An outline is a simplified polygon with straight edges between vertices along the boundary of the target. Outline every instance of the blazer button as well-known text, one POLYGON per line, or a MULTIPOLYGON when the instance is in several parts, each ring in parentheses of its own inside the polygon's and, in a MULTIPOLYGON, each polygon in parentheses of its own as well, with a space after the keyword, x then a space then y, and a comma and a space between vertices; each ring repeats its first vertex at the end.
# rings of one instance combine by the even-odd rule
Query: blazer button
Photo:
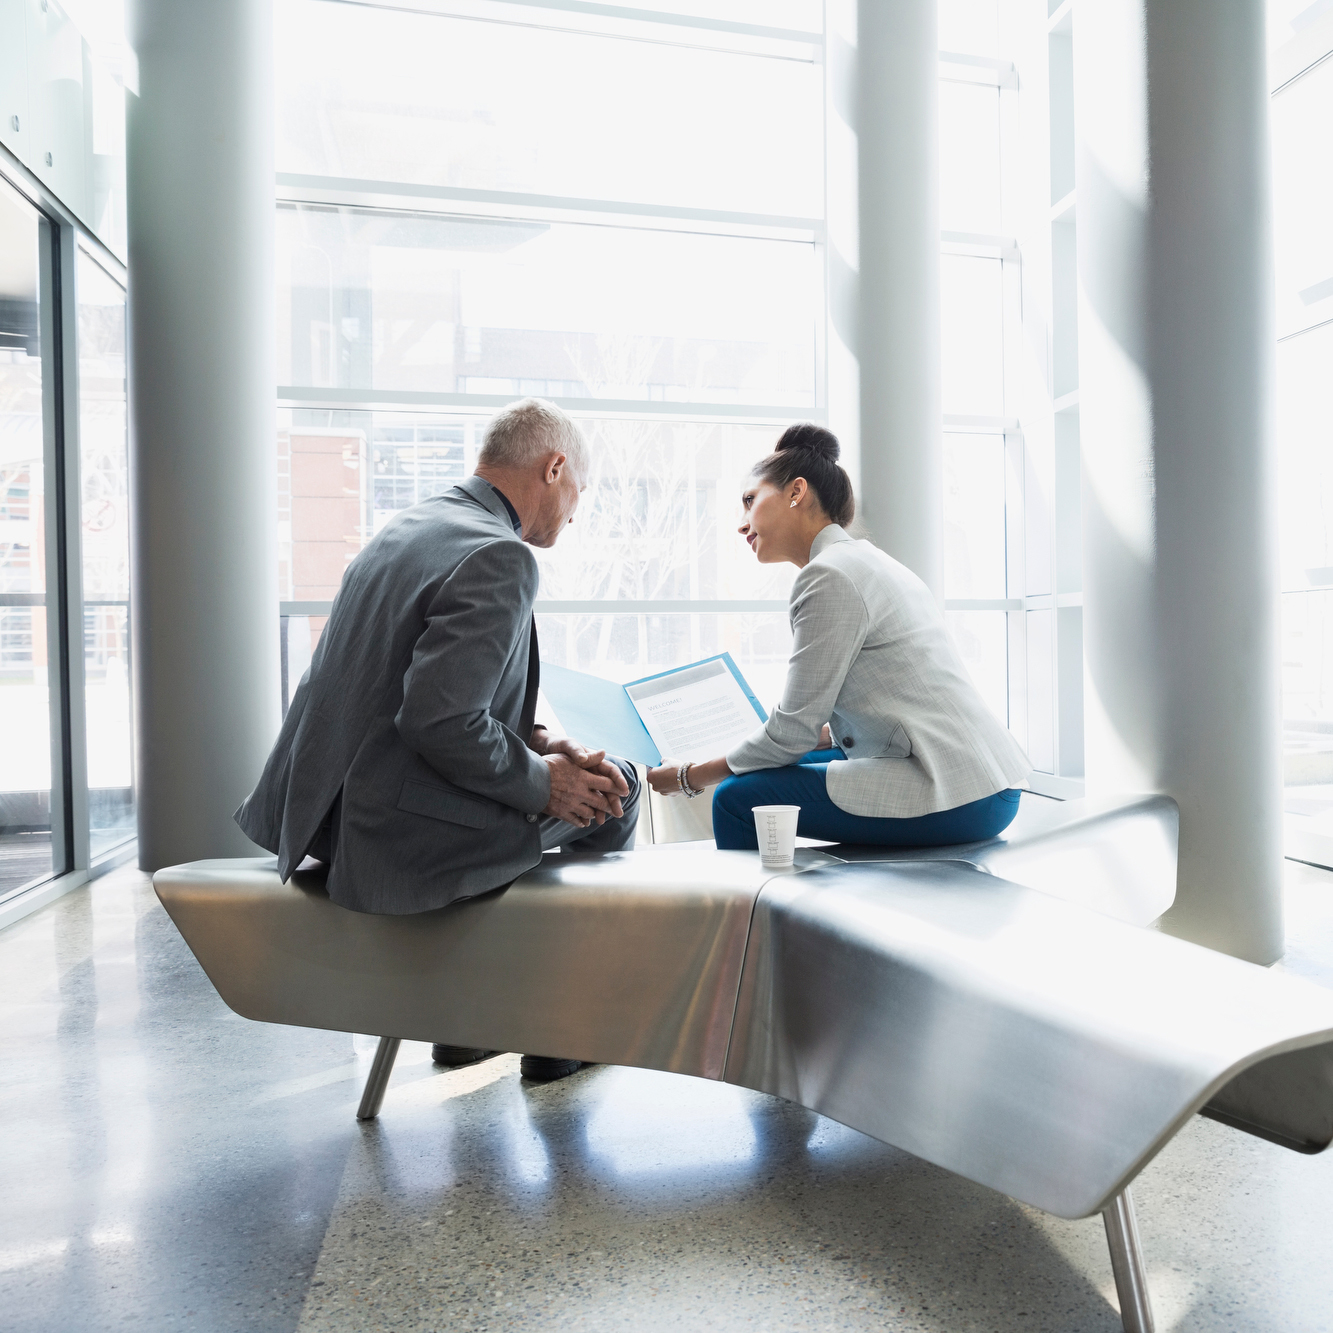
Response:
POLYGON ((528 813, 524 816, 528 823, 533 824, 537 822, 538 818, 537 814, 528 813))
POLYGON ((851 748, 854 746, 854 742, 853 738, 849 736, 842 737, 842 744, 843 748, 851 748))

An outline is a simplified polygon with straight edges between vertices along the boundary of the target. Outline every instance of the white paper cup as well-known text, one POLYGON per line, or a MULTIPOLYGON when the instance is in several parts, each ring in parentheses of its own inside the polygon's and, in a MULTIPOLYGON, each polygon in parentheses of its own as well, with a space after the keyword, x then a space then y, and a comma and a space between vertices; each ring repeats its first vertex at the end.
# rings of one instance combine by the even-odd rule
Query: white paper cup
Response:
POLYGON ((800 807, 795 805, 767 805, 753 808, 759 849, 762 863, 765 867, 790 867, 794 861, 795 841, 800 807))

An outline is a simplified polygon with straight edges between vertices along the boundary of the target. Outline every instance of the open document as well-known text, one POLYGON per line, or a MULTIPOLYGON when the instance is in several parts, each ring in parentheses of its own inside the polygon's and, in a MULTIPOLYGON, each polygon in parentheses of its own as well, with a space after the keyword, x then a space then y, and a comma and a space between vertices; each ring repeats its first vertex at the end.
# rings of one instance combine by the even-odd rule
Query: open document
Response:
POLYGON ((559 719, 561 729, 582 743, 646 765, 657 766, 665 759, 698 762, 719 757, 762 725, 767 716, 728 653, 622 685, 548 663, 542 663, 542 692, 559 719))

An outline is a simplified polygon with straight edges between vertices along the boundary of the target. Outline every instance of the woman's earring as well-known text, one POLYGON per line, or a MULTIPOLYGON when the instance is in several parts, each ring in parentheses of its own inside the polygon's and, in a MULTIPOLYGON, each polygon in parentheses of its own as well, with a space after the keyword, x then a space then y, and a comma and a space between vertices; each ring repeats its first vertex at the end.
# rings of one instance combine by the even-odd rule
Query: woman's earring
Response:
POLYGON ((789 507, 796 507, 797 503, 798 503, 797 500, 793 500, 790 505, 789 507))

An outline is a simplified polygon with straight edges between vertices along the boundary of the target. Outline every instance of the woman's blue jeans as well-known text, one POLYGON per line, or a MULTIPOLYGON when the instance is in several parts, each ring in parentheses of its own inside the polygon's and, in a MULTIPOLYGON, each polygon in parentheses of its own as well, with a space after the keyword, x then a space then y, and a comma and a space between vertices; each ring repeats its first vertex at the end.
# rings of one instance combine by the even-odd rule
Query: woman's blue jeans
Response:
POLYGON ((841 750, 807 752, 795 765, 730 776, 716 788, 713 800, 713 827, 717 848, 758 850, 753 812, 755 806, 782 804, 801 806, 797 830, 799 836, 841 843, 899 847, 942 846, 980 841, 996 836, 1011 823, 1019 808, 1020 790, 1008 789, 959 807, 914 818, 877 818, 854 815, 837 807, 828 796, 825 775, 829 763, 845 758, 841 750))

